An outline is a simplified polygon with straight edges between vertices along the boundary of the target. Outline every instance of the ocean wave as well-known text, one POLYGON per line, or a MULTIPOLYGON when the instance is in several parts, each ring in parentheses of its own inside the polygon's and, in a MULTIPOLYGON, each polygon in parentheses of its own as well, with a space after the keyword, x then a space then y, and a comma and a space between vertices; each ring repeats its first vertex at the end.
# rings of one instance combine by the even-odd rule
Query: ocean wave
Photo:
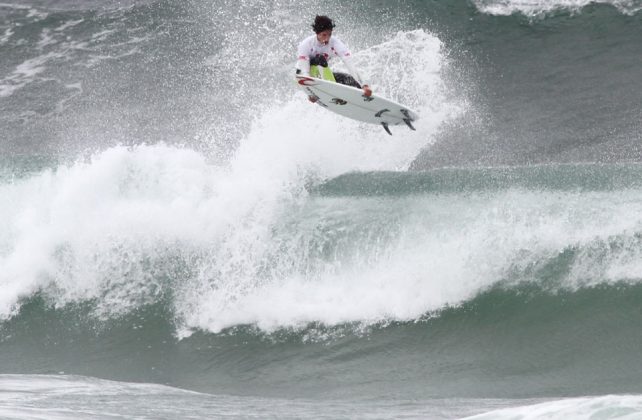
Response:
POLYGON ((512 15, 518 13, 530 17, 534 17, 545 16, 553 13, 567 11, 565 12, 579 13, 585 8, 590 5, 607 5, 615 8, 622 13, 628 15, 633 15, 642 10, 642 5, 639 1, 623 0, 604 0, 600 1, 592 0, 556 0, 552 1, 546 0, 475 0, 474 3, 478 10, 484 13, 493 15, 504 16, 512 15))
POLYGON ((73 302, 94 302, 97 318, 119 317, 143 306, 169 300, 178 329, 186 333, 197 330, 217 332, 239 325, 255 325, 264 331, 305 327, 312 322, 330 326, 353 323, 370 324, 421 319, 425 314, 466 302, 497 284, 517 285, 528 282, 547 286, 554 292, 622 282, 637 284, 642 277, 639 264, 641 223, 634 215, 642 213, 639 188, 610 188, 595 191, 519 188, 415 193, 358 197, 309 196, 306 188, 314 172, 301 171, 301 164, 312 169, 319 154, 307 163, 301 154, 290 164, 297 150, 246 149, 230 167, 211 165, 203 155, 191 150, 164 146, 148 146, 129 149, 121 146, 97 155, 92 159, 3 184, 0 189, 8 204, 0 209, 2 232, 0 243, 1 282, 4 288, 0 308, 5 319, 19 312, 20 300, 42 292, 57 308, 73 302))

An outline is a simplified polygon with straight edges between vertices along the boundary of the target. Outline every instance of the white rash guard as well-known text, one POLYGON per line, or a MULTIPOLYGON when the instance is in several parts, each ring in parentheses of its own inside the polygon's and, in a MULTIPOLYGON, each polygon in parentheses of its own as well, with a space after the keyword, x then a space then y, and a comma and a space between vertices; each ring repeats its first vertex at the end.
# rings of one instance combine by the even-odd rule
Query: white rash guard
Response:
POLYGON ((347 67, 349 72, 360 85, 367 85, 363 80, 354 67, 352 63, 351 53, 345 44, 338 38, 332 36, 327 44, 323 44, 317 40, 316 33, 306 38, 299 44, 298 48, 296 68, 304 75, 310 76, 310 59, 319 55, 323 55, 327 61, 334 57, 339 57, 347 67))

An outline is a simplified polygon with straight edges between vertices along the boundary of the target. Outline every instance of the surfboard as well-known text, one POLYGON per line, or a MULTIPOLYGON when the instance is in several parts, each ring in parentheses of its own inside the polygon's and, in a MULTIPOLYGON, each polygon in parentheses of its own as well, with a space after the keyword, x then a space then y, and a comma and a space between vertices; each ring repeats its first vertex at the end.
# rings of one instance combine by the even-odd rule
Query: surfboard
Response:
POLYGON ((299 86, 307 95, 317 98, 316 104, 345 117, 364 122, 382 125, 388 134, 392 134, 388 126, 406 124, 410 129, 415 130, 412 123, 420 117, 416 112, 405 106, 375 94, 367 97, 363 94, 363 90, 350 86, 339 84, 333 81, 325 80, 315 77, 297 75, 296 80, 299 86))

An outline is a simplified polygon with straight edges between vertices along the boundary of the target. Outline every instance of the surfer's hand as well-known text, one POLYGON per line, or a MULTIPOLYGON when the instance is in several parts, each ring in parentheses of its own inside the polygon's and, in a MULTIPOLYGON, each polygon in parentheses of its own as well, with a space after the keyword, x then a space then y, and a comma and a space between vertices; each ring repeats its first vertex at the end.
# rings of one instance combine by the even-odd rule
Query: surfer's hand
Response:
POLYGON ((372 91, 369 87, 368 85, 363 85, 364 96, 369 97, 372 95, 372 91))
POLYGON ((316 103, 318 99, 317 97, 313 96, 308 96, 309 101, 312 103, 316 103))

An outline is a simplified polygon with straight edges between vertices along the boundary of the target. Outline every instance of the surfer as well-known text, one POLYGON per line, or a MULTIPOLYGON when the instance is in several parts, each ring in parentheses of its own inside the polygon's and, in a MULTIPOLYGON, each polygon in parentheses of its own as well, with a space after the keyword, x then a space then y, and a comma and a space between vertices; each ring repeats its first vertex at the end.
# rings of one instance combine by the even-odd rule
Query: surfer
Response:
MULTIPOLYGON (((350 51, 344 43, 339 39, 332 36, 332 32, 335 25, 329 17, 317 15, 312 26, 315 34, 304 39, 298 46, 298 57, 296 65, 296 74, 319 77, 336 81, 338 83, 356 87, 363 90, 366 97, 372 96, 372 91, 367 84, 365 84, 353 65, 350 51), (339 57, 349 70, 350 74, 338 72, 332 72, 328 67, 328 60, 334 57, 339 57)), ((317 98, 313 96, 309 96, 310 102, 316 102, 317 98)))

